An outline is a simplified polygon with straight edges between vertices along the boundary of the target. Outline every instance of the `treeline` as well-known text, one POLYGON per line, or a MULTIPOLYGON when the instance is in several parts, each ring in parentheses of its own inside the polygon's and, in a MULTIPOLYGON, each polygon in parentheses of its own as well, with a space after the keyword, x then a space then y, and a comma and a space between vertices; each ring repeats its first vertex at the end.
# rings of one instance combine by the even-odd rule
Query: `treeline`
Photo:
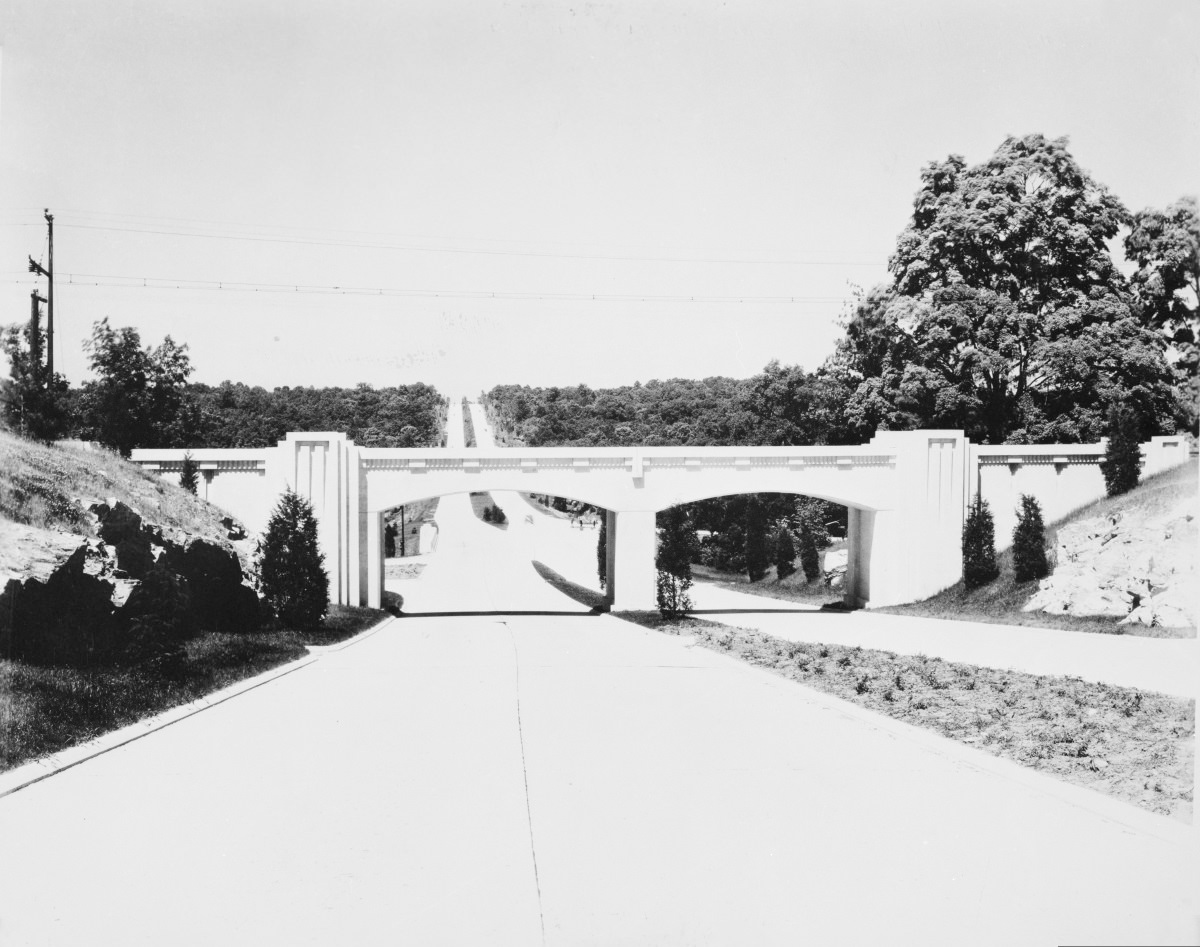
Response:
POLYGON ((289 431, 343 431, 362 447, 408 447, 435 446, 443 443, 446 399, 433 387, 423 383, 377 388, 362 384, 352 388, 281 387, 270 390, 227 381, 216 387, 200 384, 188 385, 185 397, 192 401, 198 414, 197 430, 189 442, 178 446, 241 447, 272 446, 289 431))
POLYGON ((595 391, 587 386, 538 388, 512 385, 496 386, 484 395, 484 406, 501 442, 513 446, 646 446, 817 443, 844 443, 847 435, 842 404, 849 392, 829 376, 807 374, 802 368, 773 362, 759 375, 745 381, 717 376, 701 380, 673 379, 595 391))
POLYGON ((361 445, 383 447, 437 446, 442 444, 448 401, 431 386, 421 383, 376 389, 363 383, 353 388, 282 387, 271 390, 227 381, 215 386, 187 382, 192 370, 187 348, 168 337, 157 346, 144 346, 136 328, 110 326, 107 319, 97 322, 85 347, 94 379, 72 389, 60 374, 51 379, 40 361, 40 328, 28 325, 9 326, 0 338, 11 365, 10 377, 0 382, 0 411, 6 424, 23 435, 45 441, 68 437, 97 441, 127 456, 134 447, 270 447, 291 431, 342 431, 361 445))

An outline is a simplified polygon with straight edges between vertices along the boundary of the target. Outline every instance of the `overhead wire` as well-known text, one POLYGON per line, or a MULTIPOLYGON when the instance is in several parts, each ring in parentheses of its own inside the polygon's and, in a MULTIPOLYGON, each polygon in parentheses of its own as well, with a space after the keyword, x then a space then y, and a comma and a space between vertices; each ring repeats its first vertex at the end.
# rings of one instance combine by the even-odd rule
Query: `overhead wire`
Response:
MULTIPOLYGON (((321 285, 297 283, 260 283, 240 281, 179 279, 97 274, 64 273, 55 275, 58 288, 78 286, 138 289, 218 291, 283 294, 366 296, 409 298, 448 298, 473 299, 701 303, 835 304, 844 301, 841 296, 765 295, 730 294, 590 293, 543 291, 511 291, 396 288, 361 286, 321 285)), ((30 282, 25 277, 10 280, 19 284, 30 282)))

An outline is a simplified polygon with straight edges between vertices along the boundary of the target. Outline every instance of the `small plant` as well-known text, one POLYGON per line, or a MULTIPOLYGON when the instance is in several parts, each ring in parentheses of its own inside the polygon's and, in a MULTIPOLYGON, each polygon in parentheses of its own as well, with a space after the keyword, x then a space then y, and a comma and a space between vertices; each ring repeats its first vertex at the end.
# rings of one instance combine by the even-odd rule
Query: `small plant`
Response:
POLYGON ((855 690, 856 694, 862 695, 868 692, 870 688, 868 676, 865 674, 856 681, 855 690))
POLYGON ((1137 486, 1140 478, 1142 459, 1139 441, 1138 418, 1134 409, 1128 403, 1118 402, 1110 407, 1107 418, 1108 438, 1105 455, 1100 464, 1105 481, 1108 496, 1116 496, 1127 492, 1137 486))
POLYGON ((799 534, 799 552, 802 569, 808 582, 816 580, 820 574, 819 550, 812 529, 806 524, 802 524, 799 534))
POLYGON ((775 559, 777 580, 783 580, 796 572, 794 562, 796 554, 790 531, 785 527, 778 530, 775 542, 775 559))
POLYGON ((837 662, 838 666, 844 668, 848 667, 851 663, 851 658, 847 654, 843 654, 837 658, 837 662))
POLYGON ((190 451, 185 453, 182 465, 179 482, 181 487, 195 496, 198 491, 198 472, 199 468, 190 451))
POLYGON ((828 658, 830 654, 829 647, 822 645, 818 653, 820 658, 828 658))
POLYGON ((1013 532, 1013 567, 1016 581, 1022 582, 1045 577, 1049 571, 1045 548, 1044 527, 1040 505, 1033 496, 1023 494, 1020 498, 1017 523, 1013 532))
POLYGON ((996 559, 994 540, 994 522, 987 502, 977 494, 964 525, 962 542, 964 586, 968 589, 977 588, 994 580, 999 574, 996 559))

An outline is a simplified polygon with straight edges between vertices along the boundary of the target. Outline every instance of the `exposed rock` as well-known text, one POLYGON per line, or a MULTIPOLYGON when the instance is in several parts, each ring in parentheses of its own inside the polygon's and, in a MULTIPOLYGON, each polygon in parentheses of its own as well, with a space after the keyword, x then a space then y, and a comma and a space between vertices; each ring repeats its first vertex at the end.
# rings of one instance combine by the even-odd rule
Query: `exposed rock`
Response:
POLYGON ((1052 575, 1040 582, 1038 591, 1023 609, 1058 614, 1123 618, 1122 624, 1133 623, 1166 627, 1187 627, 1196 625, 1196 555, 1197 531, 1189 497, 1169 508, 1152 513, 1118 512, 1069 524, 1058 531, 1052 575))
MULTIPOLYGON (((259 608, 257 592, 245 581, 238 551, 209 540, 193 538, 180 545, 164 538, 161 530, 144 522, 138 513, 122 503, 92 504, 102 538, 94 539, 0 520, 0 654, 36 661, 74 663, 101 659, 121 651, 132 641, 131 623, 147 614, 146 598, 138 590, 157 567, 175 576, 166 583, 183 591, 174 600, 188 611, 175 625, 227 631, 250 630, 258 625, 259 608)), ((145 622, 140 623, 137 633, 145 637, 145 622)))
POLYGON ((140 535, 135 538, 123 540, 116 544, 115 548, 117 568, 132 578, 140 579, 156 563, 148 537, 140 535))
POLYGON ((234 542, 242 540, 246 538, 246 532, 243 525, 229 516, 224 516, 220 521, 222 525, 226 530, 228 539, 234 542))
POLYGON ((136 539, 141 537, 142 517, 135 511, 122 502, 117 501, 107 505, 111 507, 105 515, 101 517, 98 532, 106 544, 116 545, 123 541, 136 539))

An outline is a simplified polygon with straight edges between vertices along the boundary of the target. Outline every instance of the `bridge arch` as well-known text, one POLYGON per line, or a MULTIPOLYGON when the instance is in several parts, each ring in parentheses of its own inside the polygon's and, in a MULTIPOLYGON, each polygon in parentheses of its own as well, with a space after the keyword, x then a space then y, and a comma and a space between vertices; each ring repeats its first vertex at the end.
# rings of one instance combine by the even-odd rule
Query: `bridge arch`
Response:
MULTIPOLYGON (((1048 517, 1061 516, 1105 494, 1098 466, 1105 445, 975 446, 953 429, 880 433, 866 445, 835 447, 437 448, 361 448, 338 432, 295 432, 272 448, 190 451, 203 472, 205 496, 243 519, 251 532, 262 530, 277 498, 287 486, 313 501, 335 602, 379 606, 383 590, 382 517, 388 509, 423 498, 479 491, 542 493, 578 499, 609 511, 610 581, 615 609, 654 608, 655 513, 680 503, 727 495, 780 492, 830 499, 848 506, 849 561, 844 596, 852 606, 879 606, 921 600, 961 578, 961 532, 969 499, 976 492, 995 503, 998 545, 1002 548, 1008 534, 1001 522, 1014 495, 1036 493, 1048 517)), ((1188 461, 1188 445, 1183 437, 1157 437, 1144 446, 1144 476, 1188 461)), ((134 450, 132 460, 165 478, 177 478, 185 450, 134 450)))

